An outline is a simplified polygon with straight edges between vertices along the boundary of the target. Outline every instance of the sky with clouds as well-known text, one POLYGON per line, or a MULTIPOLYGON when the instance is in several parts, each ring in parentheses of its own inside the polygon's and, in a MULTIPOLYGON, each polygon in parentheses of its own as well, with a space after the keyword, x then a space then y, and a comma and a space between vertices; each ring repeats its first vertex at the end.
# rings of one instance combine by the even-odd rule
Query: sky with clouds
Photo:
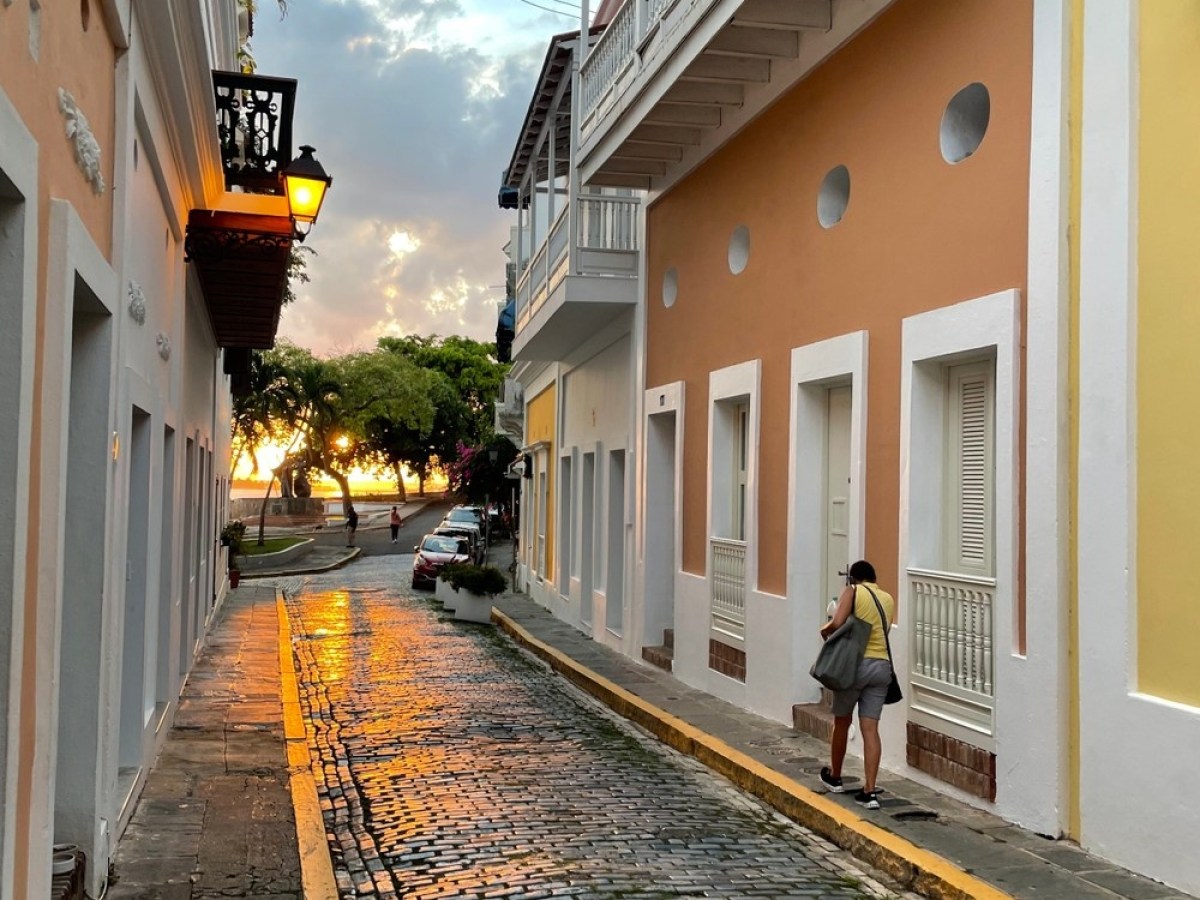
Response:
POLYGON ((311 283, 297 286, 297 301, 283 311, 279 334, 322 355, 372 348, 380 335, 456 335, 492 341, 504 288, 505 244, 516 213, 498 209, 496 198, 502 171, 511 157, 550 36, 579 27, 578 6, 560 0, 290 0, 282 20, 273 0, 260 0, 251 47, 260 74, 297 78, 294 144, 310 144, 334 180, 318 222, 306 241, 318 254, 307 262, 311 283))

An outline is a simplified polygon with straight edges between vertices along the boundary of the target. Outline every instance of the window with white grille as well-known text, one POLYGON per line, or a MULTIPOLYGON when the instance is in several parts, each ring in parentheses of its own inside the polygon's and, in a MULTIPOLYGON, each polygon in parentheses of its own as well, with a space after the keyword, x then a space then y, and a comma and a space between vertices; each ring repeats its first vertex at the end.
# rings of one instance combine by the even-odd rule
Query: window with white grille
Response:
POLYGON ((733 405, 733 417, 735 426, 734 469, 732 482, 734 491, 732 508, 733 514, 731 537, 742 542, 746 539, 747 476, 749 452, 749 403, 744 402, 733 405))
POLYGON ((946 497, 947 506, 945 558, 947 571, 990 576, 994 573, 994 364, 989 360, 950 367, 947 371, 946 429, 947 433, 946 497))

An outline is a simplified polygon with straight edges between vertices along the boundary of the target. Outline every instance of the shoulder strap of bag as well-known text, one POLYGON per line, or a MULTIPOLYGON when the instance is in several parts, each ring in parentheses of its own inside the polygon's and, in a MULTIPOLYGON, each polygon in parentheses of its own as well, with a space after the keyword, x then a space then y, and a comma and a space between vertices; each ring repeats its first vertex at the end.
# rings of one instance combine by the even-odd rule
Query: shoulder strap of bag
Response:
POLYGON ((889 660, 892 661, 892 657, 890 649, 890 643, 889 636, 890 626, 878 597, 871 589, 864 584, 863 586, 870 594, 876 605, 880 618, 885 640, 885 645, 889 660))

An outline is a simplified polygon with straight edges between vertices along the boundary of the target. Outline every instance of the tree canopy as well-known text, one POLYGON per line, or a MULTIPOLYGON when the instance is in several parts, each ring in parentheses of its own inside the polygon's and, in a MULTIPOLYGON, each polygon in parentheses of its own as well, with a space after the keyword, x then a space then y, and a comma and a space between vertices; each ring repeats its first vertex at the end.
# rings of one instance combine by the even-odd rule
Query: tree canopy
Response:
POLYGON ((417 476, 422 489, 431 472, 459 461, 461 448, 491 446, 495 439, 493 432, 494 405, 508 368, 493 359, 494 345, 459 337, 433 337, 381 338, 377 349, 321 359, 306 349, 282 339, 274 349, 252 355, 250 389, 234 398, 233 435, 239 453, 251 453, 265 444, 288 440, 284 461, 274 470, 263 505, 263 518, 275 476, 285 481, 291 473, 314 469, 324 473, 339 485, 345 510, 351 505, 348 474, 354 467, 391 472, 403 492, 402 470, 406 467, 417 476))

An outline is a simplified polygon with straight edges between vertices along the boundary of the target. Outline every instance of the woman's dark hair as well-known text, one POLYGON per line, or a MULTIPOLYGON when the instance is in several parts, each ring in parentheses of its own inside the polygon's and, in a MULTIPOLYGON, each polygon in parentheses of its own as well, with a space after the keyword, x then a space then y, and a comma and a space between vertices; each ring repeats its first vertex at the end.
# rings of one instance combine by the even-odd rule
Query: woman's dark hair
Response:
POLYGON ((853 580, 857 582, 875 582, 877 577, 873 566, 865 560, 861 560, 852 564, 849 569, 848 573, 853 580))

